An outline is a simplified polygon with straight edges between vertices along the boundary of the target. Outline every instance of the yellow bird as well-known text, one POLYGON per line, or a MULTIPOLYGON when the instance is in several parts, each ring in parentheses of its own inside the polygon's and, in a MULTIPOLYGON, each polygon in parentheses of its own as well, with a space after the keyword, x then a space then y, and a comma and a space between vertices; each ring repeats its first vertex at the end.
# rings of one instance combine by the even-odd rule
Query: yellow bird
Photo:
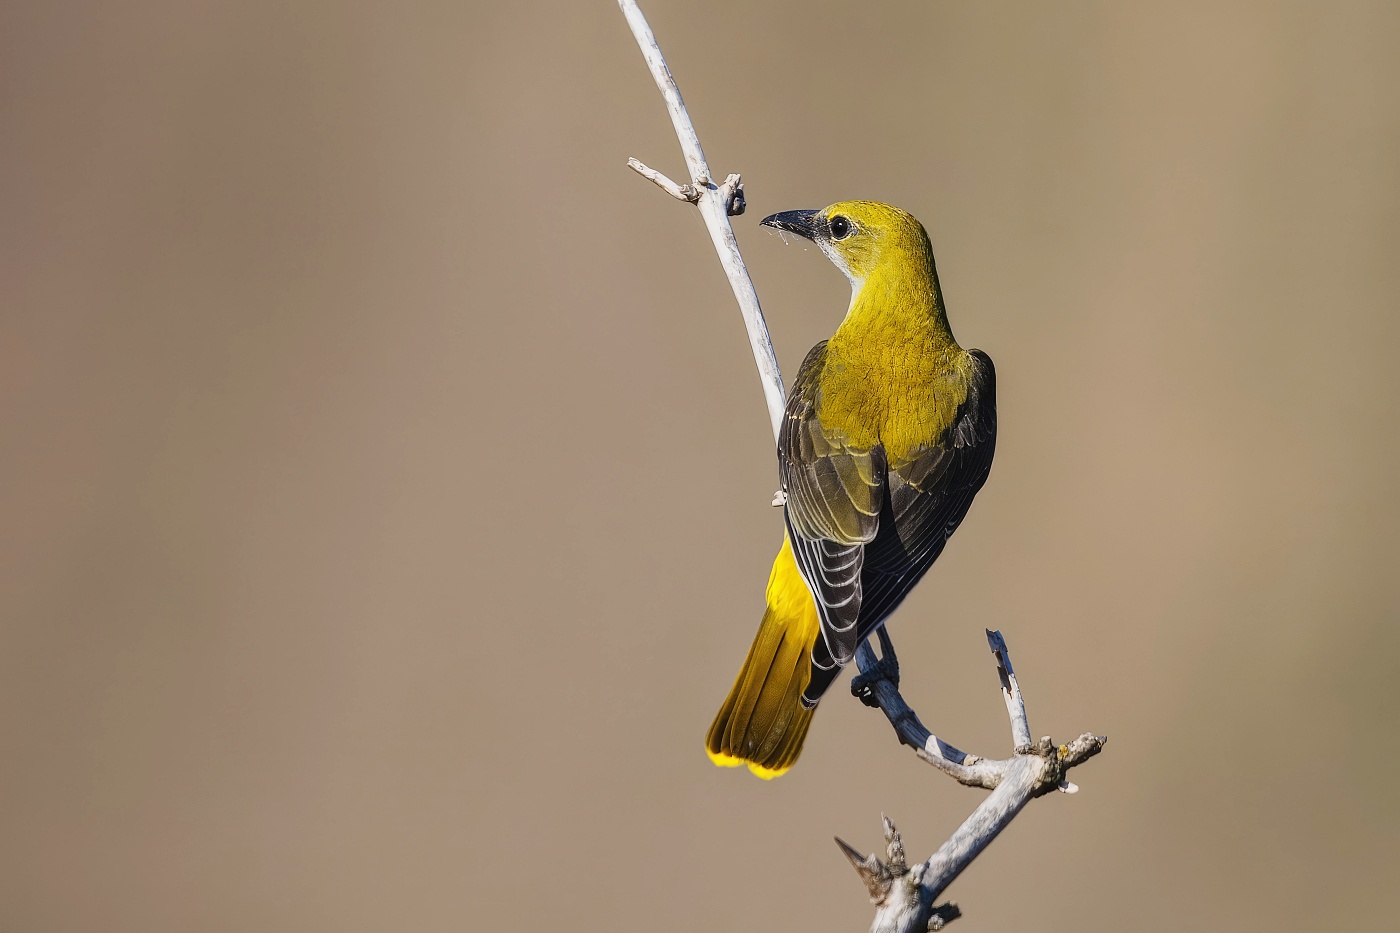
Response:
POLYGON ((800 368, 787 403, 778 449, 787 534, 768 579, 765 614, 740 673, 708 733, 706 750, 717 765, 747 767, 765 780, 783 773, 797 760, 817 702, 862 641, 881 626, 938 557, 989 475, 996 437, 995 373, 987 354, 959 347, 950 329, 928 237, 917 219, 902 210, 878 202, 848 201, 820 210, 791 211, 768 216, 761 223, 814 241, 851 282, 852 298, 846 316, 831 338, 813 347, 800 368))

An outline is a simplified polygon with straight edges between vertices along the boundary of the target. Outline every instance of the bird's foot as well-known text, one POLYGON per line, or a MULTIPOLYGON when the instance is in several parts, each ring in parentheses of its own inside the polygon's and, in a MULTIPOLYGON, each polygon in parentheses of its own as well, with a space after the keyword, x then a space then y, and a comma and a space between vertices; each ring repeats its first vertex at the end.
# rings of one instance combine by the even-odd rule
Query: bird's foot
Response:
POLYGON ((859 673, 852 677, 850 684, 852 694, 868 707, 877 708, 879 703, 874 694, 874 686, 882 680, 889 681, 897 690, 900 680, 898 659, 891 653, 877 662, 863 673, 859 673))

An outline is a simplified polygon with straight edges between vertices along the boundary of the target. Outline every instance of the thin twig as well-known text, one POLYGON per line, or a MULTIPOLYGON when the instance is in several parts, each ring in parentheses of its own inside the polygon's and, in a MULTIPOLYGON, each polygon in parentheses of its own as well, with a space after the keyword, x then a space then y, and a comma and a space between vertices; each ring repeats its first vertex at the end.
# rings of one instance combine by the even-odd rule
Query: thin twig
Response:
MULTIPOLYGON (((679 91, 650 28, 635 0, 618 1, 667 107, 690 174, 691 185, 679 185, 659 173, 654 177, 642 173, 674 196, 684 200, 693 199, 680 196, 692 185, 696 195, 692 202, 697 204, 743 316, 751 348, 761 379, 775 442, 783 419, 784 395, 782 376, 755 290, 740 252, 728 217, 743 212, 744 201, 740 176, 732 173, 719 185, 715 185, 697 135, 679 91)), ((640 172, 645 166, 630 159, 628 164, 640 172)))
MULTIPOLYGON (((932 734, 921 722, 899 693, 897 682, 887 677, 875 676, 870 685, 876 704, 885 713, 903 744, 910 746, 920 758, 967 786, 993 789, 1002 776, 983 759, 963 752, 932 734)), ((877 674, 882 661, 891 667, 897 663, 892 643, 882 627, 879 633, 884 657, 878 661, 867 639, 857 647, 856 663, 863 676, 877 674)))
POLYGON ((1003 695, 1011 725, 1013 742, 1013 751, 1018 754, 1028 753, 1031 748, 1031 741, 1027 714, 1023 698, 1009 658, 1009 653, 1004 639, 999 631, 986 630, 986 635, 996 662, 1003 695))
POLYGON ((651 181, 678 200, 695 203, 700 199, 700 191, 693 185, 679 185, 663 174, 651 168, 635 158, 629 158, 627 165, 643 177, 651 181))

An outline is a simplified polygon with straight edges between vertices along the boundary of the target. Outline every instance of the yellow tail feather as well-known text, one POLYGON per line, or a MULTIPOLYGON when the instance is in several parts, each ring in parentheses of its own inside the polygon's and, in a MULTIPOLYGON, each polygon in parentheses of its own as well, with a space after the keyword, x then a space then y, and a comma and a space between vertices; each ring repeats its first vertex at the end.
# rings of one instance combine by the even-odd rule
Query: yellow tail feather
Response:
POLYGON ((751 773, 768 780, 787 771, 798 758, 814 711, 802 708, 800 698, 810 679, 810 652, 820 631, 815 605, 795 563, 789 540, 785 540, 772 568, 766 594, 766 610, 752 646, 735 683, 707 735, 707 754, 716 765, 730 767, 747 764, 751 773))

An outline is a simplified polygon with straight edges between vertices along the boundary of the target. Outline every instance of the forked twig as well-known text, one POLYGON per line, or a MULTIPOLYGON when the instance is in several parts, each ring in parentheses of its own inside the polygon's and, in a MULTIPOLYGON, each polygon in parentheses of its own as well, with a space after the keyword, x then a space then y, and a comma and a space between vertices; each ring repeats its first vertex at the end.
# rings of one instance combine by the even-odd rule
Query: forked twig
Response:
POLYGON ((899 693, 897 661, 892 643, 883 629, 879 632, 882 654, 878 659, 866 640, 857 651, 856 662, 861 674, 852 683, 853 692, 884 713, 902 742, 912 746, 920 757, 963 784, 990 789, 991 793, 927 861, 907 867, 901 843, 897 859, 893 854, 898 835, 888 818, 883 819, 891 859, 883 863, 873 855, 864 857, 840 839, 836 840, 870 891, 878 910, 871 929, 876 933, 917 933, 941 928, 958 915, 956 905, 933 906, 935 901, 950 884, 1011 821, 1030 800, 1055 790, 1071 794, 1078 789, 1064 778, 1067 771, 1101 752, 1108 738, 1085 733, 1066 745, 1056 746, 1048 736, 1031 745, 1024 701, 1011 664, 1008 649, 1000 631, 985 632, 996 662, 1011 725, 1014 751, 1011 758, 995 760, 964 753, 929 733, 899 693))

